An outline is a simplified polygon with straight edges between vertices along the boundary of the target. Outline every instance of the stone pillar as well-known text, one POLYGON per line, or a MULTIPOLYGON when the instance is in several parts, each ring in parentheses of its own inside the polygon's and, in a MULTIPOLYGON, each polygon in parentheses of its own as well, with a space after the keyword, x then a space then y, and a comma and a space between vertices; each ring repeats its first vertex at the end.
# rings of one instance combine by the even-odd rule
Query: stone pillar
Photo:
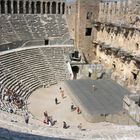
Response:
POLYGON ((103 21, 103 18, 102 18, 104 14, 104 3, 102 2, 100 2, 100 8, 99 6, 100 10, 99 15, 99 20, 102 21, 103 21))
POLYGON ((108 21, 111 22, 111 8, 112 2, 109 2, 108 9, 108 21))
POLYGON ((47 14, 47 0, 45 3, 45 14, 47 14))
POLYGON ((11 0, 11 14, 13 14, 13 0, 11 0))
POLYGON ((26 1, 24 0, 23 3, 23 14, 27 13, 26 12, 25 9, 26 11, 26 6, 25 8, 26 4, 26 1))
POLYGON ((29 14, 31 14, 31 1, 29 1, 29 14))
POLYGON ((4 4, 5 10, 5 14, 7 14, 7 0, 5 0, 5 6, 4 4))
POLYGON ((37 1, 34 1, 34 14, 37 14, 37 5, 36 7, 37 1))
POLYGON ((19 4, 19 0, 17 0, 17 12, 19 15, 19 7, 20 9, 19 4))
POLYGON ((43 6, 43 2, 41 0, 41 9, 40 7, 41 12, 39 13, 43 14, 43 10, 44 10, 43 6))
POLYGON ((58 14, 58 2, 56 2, 56 14, 58 14))
POLYGON ((1 13, 1 3, 0 5, 0 15, 1 13))
POLYGON ((50 2, 50 8, 49 6, 50 10, 50 14, 52 14, 52 2, 50 2))
POLYGON ((61 6, 60 11, 62 12, 60 12, 62 15, 63 11, 63 2, 61 2, 61 6))
POLYGON ((61 9, 62 5, 62 2, 60 2, 60 14, 62 14, 62 7, 61 9))

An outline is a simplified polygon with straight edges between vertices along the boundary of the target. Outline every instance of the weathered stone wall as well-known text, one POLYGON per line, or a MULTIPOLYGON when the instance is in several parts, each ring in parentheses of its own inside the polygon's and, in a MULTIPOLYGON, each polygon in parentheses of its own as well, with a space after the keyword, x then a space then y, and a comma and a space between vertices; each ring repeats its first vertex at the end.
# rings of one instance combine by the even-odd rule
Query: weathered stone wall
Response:
POLYGON ((89 63, 93 63, 98 61, 102 63, 105 67, 112 70, 112 78, 122 85, 129 87, 134 87, 139 89, 140 85, 140 9, 140 0, 103 0, 99 1, 99 0, 95 1, 91 0, 77 0, 74 4, 70 9, 70 14, 67 16, 71 33, 75 41, 75 45, 82 53, 89 63), (92 33, 88 36, 85 35, 86 28, 92 28, 92 33), (111 48, 120 49, 114 54, 111 48), (91 17, 87 19, 87 13, 92 13, 91 17), (108 45, 107 49, 102 47, 108 45))
POLYGON ((100 29, 97 34, 97 41, 104 42, 109 45, 114 47, 121 48, 124 50, 133 54, 140 54, 140 46, 139 48, 140 40, 140 31, 133 29, 128 29, 118 26, 118 27, 116 26, 112 27, 109 25, 102 25, 102 27, 100 27, 100 29))
POLYGON ((94 0, 94 2, 91 0, 90 0, 83 2, 82 0, 80 4, 79 5, 79 24, 77 28, 78 28, 79 33, 77 35, 78 37, 77 38, 78 44, 77 44, 83 54, 86 58, 89 63, 91 63, 94 58, 94 52, 93 48, 92 39, 96 39, 96 30, 93 29, 93 25, 92 22, 93 20, 97 20, 98 18, 98 7, 96 2, 94 0), (86 35, 86 28, 91 28, 92 30, 92 31, 91 35, 87 36, 86 35), (88 19, 87 20, 87 15, 88 13, 92 13, 91 17, 88 19))
POLYGON ((96 40, 97 44, 109 45, 109 48, 101 49, 101 45, 98 45, 96 55, 97 53, 97 59, 100 59, 101 64, 102 63, 113 70, 112 77, 115 80, 119 83, 124 86, 130 87, 130 86, 138 90, 140 89, 140 57, 140 5, 140 1, 138 0, 101 0, 99 6, 99 14, 98 23, 97 21, 93 21, 94 27, 97 31, 97 38, 96 40), (126 52, 120 56, 117 56, 112 53, 107 53, 107 52, 111 51, 110 47, 114 48, 118 48, 126 52), (134 59, 135 57, 139 59, 134 59))
POLYGON ((108 22, 120 24, 125 24, 130 26, 131 25, 138 28, 140 27, 140 9, 139 11, 140 7, 140 1, 138 0, 102 0, 100 3, 99 20, 99 21, 104 22, 108 22))
POLYGON ((93 37, 95 40, 96 36, 96 30, 93 29, 93 25, 91 21, 99 19, 98 18, 99 8, 97 0, 78 0, 74 3, 71 3, 67 4, 66 13, 68 23, 72 37, 73 38, 74 38, 75 45, 82 54, 87 58, 88 62, 91 62, 93 58, 94 54, 93 56, 93 43, 92 45, 93 37), (87 36, 85 35, 86 33, 86 28, 91 28, 92 30, 92 31, 91 35, 87 36), (88 18, 86 17, 89 16, 88 18))
POLYGON ((75 39, 75 29, 76 23, 75 25, 76 19, 76 12, 77 8, 76 10, 76 4, 74 3, 67 3, 66 10, 66 17, 67 23, 69 27, 69 31, 72 39, 75 39))

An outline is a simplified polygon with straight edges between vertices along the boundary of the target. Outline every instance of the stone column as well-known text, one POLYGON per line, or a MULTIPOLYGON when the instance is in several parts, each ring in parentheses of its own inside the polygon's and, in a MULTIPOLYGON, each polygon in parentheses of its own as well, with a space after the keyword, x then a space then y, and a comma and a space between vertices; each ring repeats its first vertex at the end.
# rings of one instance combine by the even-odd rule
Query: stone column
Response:
POLYGON ((26 2, 25 0, 23 2, 23 14, 27 13, 26 12, 25 10, 26 8, 25 9, 26 4, 25 6, 26 2))
POLYGON ((13 0, 11 0, 11 14, 13 14, 13 0))
POLYGON ((0 15, 1 13, 1 3, 0 5, 0 15))
POLYGON ((29 1, 29 14, 31 14, 31 1, 29 1))
POLYGON ((19 7, 20 9, 19 4, 19 0, 17 0, 17 12, 19 15, 19 7))
POLYGON ((50 2, 50 14, 52 14, 52 2, 50 2))
POLYGON ((38 14, 37 13, 36 5, 37 1, 34 1, 34 14, 38 14))
POLYGON ((61 6, 62 8, 62 2, 60 2, 60 13, 58 14, 61 14, 62 10, 61 6))
POLYGON ((45 14, 47 14, 47 1, 45 1, 45 14))
POLYGON ((61 15, 63 12, 63 2, 61 2, 61 6, 59 7, 61 7, 60 10, 61 15))
POLYGON ((109 2, 108 9, 108 21, 111 22, 111 6, 112 2, 109 2))
POLYGON ((5 5, 4 6, 5 10, 5 14, 7 14, 7 0, 5 0, 5 5))
POLYGON ((56 2, 56 14, 58 14, 58 2, 56 2))
POLYGON ((40 14, 43 14, 43 3, 44 2, 40 1, 40 14))
POLYGON ((43 14, 44 8, 42 0, 41 3, 41 14, 43 14))
POLYGON ((100 2, 100 9, 99 16, 99 20, 102 21, 103 20, 102 16, 103 18, 104 10, 104 5, 103 7, 104 3, 102 2, 100 2))

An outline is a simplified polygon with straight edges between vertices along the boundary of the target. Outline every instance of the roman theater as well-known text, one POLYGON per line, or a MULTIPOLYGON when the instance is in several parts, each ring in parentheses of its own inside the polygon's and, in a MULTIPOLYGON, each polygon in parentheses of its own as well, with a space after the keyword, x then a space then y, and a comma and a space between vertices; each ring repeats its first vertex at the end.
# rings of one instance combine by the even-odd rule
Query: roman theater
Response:
POLYGON ((140 140, 140 46, 140 0, 0 0, 0 140, 25 140, 29 139, 34 140, 58 139, 67 140, 71 139, 76 140, 140 140))

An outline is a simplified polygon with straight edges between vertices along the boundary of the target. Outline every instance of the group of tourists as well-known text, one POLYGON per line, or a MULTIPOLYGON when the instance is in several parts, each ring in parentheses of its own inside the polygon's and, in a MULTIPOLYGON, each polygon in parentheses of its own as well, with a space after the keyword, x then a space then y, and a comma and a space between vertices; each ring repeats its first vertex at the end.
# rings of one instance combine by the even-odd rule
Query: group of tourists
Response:
MULTIPOLYGON (((48 113, 46 110, 44 113, 44 121, 43 122, 49 126, 53 126, 55 123, 56 122, 58 121, 53 121, 52 117, 48 115, 48 113)), ((80 108, 78 106, 74 106, 73 102, 71 105, 71 111, 76 111, 78 115, 79 113, 80 115, 81 111, 80 108)), ((62 99, 66 98, 65 93, 64 95, 64 91, 62 87, 59 87, 59 94, 61 98, 62 99)), ((65 122, 67 121, 63 121, 63 123, 62 127, 65 129, 69 128, 70 126, 65 122)), ((58 98, 54 98, 56 99, 54 100, 56 105, 60 103, 58 100, 58 98)), ((82 126, 82 124, 81 123, 77 126, 80 130, 82 126)))
MULTIPOLYGON (((54 126, 57 121, 55 120, 53 120, 52 116, 48 115, 48 114, 47 110, 45 110, 43 116, 44 114, 44 118, 43 123, 46 124, 51 127, 52 126, 54 126)), ((76 106, 72 103, 70 108, 72 113, 72 111, 74 111, 78 112, 76 113, 78 114, 82 113, 81 112, 80 108, 77 106, 76 106)), ((64 99, 66 97, 64 93, 64 89, 63 91, 62 87, 59 88, 59 93, 62 99, 64 99)), ((63 130, 64 129, 68 129, 70 127, 65 120, 64 122, 63 120, 62 125, 63 130)), ((29 122, 29 115, 26 111, 24 115, 25 121, 25 123, 28 124, 29 122)), ((82 130, 82 123, 81 123, 76 127, 80 130, 82 130)), ((56 97, 55 99, 55 103, 56 105, 60 103, 56 97)))
POLYGON ((18 107, 18 109, 20 109, 24 106, 24 102, 23 98, 19 95, 17 94, 13 91, 8 88, 7 87, 4 91, 3 98, 3 100, 8 101, 6 102, 12 103, 18 107))
POLYGON ((71 111, 75 111, 76 110, 78 115, 79 114, 81 113, 80 107, 79 109, 78 105, 76 108, 73 104, 72 102, 71 107, 71 111))

